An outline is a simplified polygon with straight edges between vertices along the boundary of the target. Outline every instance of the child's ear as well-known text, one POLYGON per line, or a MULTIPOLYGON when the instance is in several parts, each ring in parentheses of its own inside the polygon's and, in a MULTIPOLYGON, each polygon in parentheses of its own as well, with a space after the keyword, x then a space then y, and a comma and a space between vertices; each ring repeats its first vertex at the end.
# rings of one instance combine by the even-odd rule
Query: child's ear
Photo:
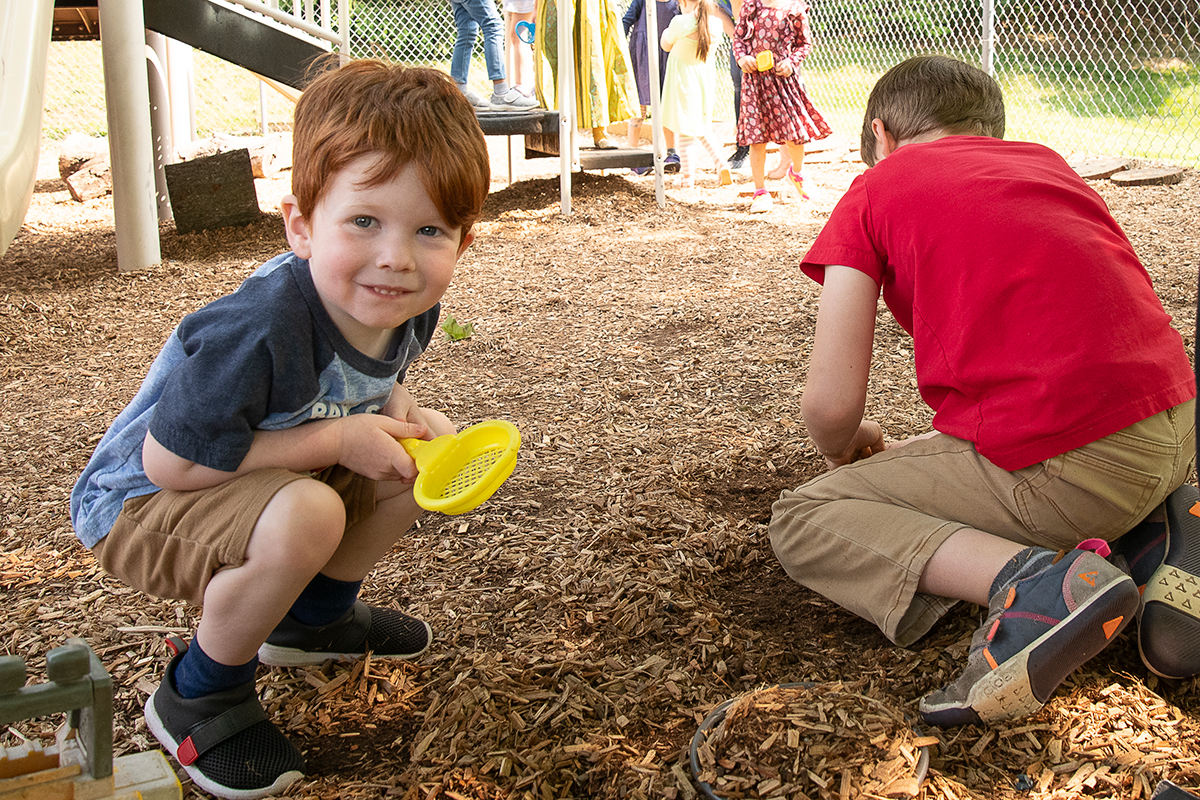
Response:
POLYGON ((310 258, 312 253, 310 232, 307 219, 300 213, 297 198, 290 194, 283 197, 280 204, 281 212, 285 226, 286 237, 290 248, 298 257, 305 259, 310 258))
POLYGON ((465 251, 474 240, 474 233, 470 230, 465 230, 462 235, 462 240, 455 259, 461 258, 465 251))
POLYGON ((898 146, 896 138, 887 130, 883 122, 880 118, 874 118, 871 122, 871 128, 876 140, 876 151, 877 161, 881 160, 895 151, 898 146))

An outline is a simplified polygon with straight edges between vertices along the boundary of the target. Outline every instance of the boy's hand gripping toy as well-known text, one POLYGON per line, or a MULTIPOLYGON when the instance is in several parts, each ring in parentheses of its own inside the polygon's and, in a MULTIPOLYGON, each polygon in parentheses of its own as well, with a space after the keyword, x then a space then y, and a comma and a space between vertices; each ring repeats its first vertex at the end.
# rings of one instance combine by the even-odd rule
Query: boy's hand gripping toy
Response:
POLYGON ((443 435, 429 441, 414 439, 399 439, 400 443, 414 460, 420 473, 414 485, 414 497, 421 508, 449 515, 462 514, 472 510, 495 493, 514 470, 520 443, 519 431, 511 423, 500 420, 490 420, 471 426, 457 434, 443 435))
POLYGON ((757 55, 756 59, 758 71, 763 72, 771 70, 774 66, 773 52, 769 50, 764 50, 757 55))

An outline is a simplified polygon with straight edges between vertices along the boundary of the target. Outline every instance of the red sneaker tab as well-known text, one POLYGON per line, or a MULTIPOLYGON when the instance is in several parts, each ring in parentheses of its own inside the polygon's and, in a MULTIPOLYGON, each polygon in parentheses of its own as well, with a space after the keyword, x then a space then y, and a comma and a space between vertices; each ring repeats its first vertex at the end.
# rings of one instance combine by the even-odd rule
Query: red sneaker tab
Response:
POLYGON ((1124 616, 1119 616, 1104 623, 1103 628, 1106 638, 1106 639, 1110 639, 1115 635, 1124 619, 1124 616))
POLYGON ((1196 502, 1189 510, 1190 513, 1195 516, 1200 517, 1200 501, 1196 502))
POLYGON ((198 753, 190 736, 180 744, 176 754, 176 758, 182 766, 189 766, 195 762, 198 757, 198 753))

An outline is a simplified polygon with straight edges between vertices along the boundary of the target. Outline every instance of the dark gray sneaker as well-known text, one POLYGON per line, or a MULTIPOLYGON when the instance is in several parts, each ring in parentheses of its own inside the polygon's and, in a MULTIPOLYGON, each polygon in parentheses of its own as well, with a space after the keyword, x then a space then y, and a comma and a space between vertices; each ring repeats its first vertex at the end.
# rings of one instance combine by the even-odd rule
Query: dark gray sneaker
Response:
POLYGON ((944 727, 1017 719, 1038 711, 1068 675, 1103 649, 1136 615, 1140 600, 1136 585, 1126 574, 1094 552, 1076 549, 1058 559, 1052 551, 1035 547, 1026 565, 990 597, 988 617, 974 635, 964 672, 951 683, 921 699, 918 708, 925 723, 944 727))
POLYGON ((351 660, 362 657, 369 649, 376 658, 412 659, 424 653, 431 642, 431 629, 427 623, 393 609, 369 606, 357 600, 355 605, 340 618, 324 626, 309 626, 298 621, 289 613, 268 637, 258 652, 259 662, 273 666, 297 666, 319 664, 329 660, 351 660))
POLYGON ((232 800, 248 800, 279 794, 303 776, 304 760, 299 751, 267 717, 258 699, 254 681, 235 688, 193 699, 184 698, 176 691, 174 680, 175 668, 188 647, 179 639, 171 643, 177 653, 169 662, 160 685, 148 699, 144 711, 148 728, 168 752, 180 763, 197 787, 215 796, 232 800))
POLYGON ((1138 616, 1138 641, 1141 658, 1151 672, 1168 679, 1186 679, 1200 673, 1200 519, 1192 510, 1200 500, 1200 491, 1190 484, 1184 484, 1171 494, 1160 509, 1114 543, 1114 556, 1123 558, 1142 595, 1142 604, 1138 616))

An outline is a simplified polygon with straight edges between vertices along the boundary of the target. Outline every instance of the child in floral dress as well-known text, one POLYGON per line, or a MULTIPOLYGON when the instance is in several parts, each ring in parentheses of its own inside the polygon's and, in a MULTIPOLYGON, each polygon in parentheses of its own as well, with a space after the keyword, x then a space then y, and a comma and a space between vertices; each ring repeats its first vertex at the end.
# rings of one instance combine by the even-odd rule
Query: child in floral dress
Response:
POLYGON ((802 0, 745 0, 735 27, 733 51, 742 70, 741 111, 738 120, 738 145, 749 145, 751 170, 756 192, 749 211, 756 213, 769 211, 773 201, 765 186, 766 142, 784 143, 793 160, 787 176, 802 198, 808 199, 801 172, 805 143, 825 138, 831 134, 831 129, 808 97, 799 75, 799 66, 812 49, 807 6, 802 0))

